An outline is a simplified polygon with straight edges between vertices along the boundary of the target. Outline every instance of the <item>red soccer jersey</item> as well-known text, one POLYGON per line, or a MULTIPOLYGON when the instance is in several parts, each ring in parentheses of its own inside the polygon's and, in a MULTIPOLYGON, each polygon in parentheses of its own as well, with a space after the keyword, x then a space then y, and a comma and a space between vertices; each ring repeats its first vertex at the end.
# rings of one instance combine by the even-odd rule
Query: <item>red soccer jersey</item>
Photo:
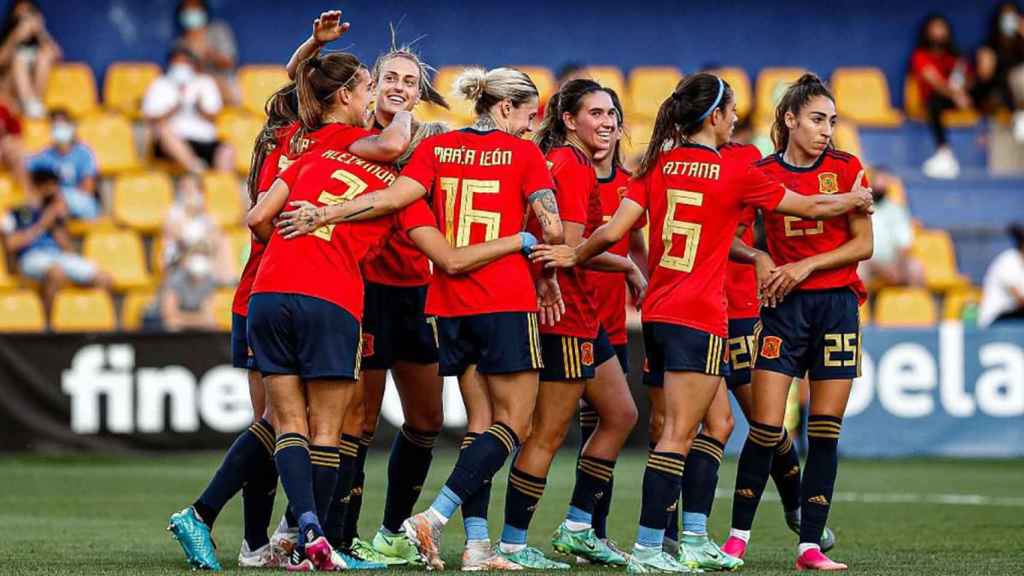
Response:
MULTIPOLYGON (((584 237, 593 232, 601 223, 600 198, 597 189, 597 178, 590 160, 579 150, 571 146, 560 146, 550 150, 545 158, 555 185, 555 189, 561 220, 584 225, 584 237)), ((557 271, 557 276, 566 311, 555 326, 541 325, 540 333, 592 339, 597 336, 599 323, 595 300, 594 286, 589 283, 590 271, 577 267, 557 271)), ((527 229, 540 238, 541 227, 535 216, 530 216, 527 229)))
MULTIPOLYGON (((417 181, 430 192, 434 212, 441 231, 453 246, 462 247, 516 234, 522 230, 530 195, 540 190, 555 188, 542 156, 535 144, 498 130, 482 132, 468 128, 427 138, 419 145, 401 174, 417 181)), ((433 315, 453 317, 502 312, 531 312, 537 310, 536 293, 527 260, 521 254, 510 254, 466 274, 452 275, 436 270, 428 292, 425 312, 433 315)))
MULTIPOLYGON (((729 319, 752 318, 759 316, 760 303, 757 297, 757 283, 755 271, 752 265, 735 262, 730 260, 727 266, 726 291, 729 319)), ((724 156, 735 156, 737 160, 745 164, 750 165, 761 159, 761 153, 755 146, 747 144, 727 143, 720 148, 720 153, 724 156)), ((752 247, 754 240, 753 228, 757 210, 748 207, 741 216, 740 223, 747 226, 741 239, 752 247)))
MULTIPOLYGON (((280 172, 284 170, 293 161, 287 154, 289 142, 299 127, 297 121, 280 130, 273 149, 269 151, 264 161, 257 179, 257 192, 262 192, 268 190, 280 172)), ((250 252, 235 292, 232 304, 232 313, 247 317, 248 302, 254 280, 266 245, 251 236, 250 241, 250 252)))
MULTIPOLYGON (((251 293, 266 292, 300 294, 318 298, 334 303, 361 320, 363 309, 364 282, 360 266, 368 251, 384 239, 396 226, 405 231, 424 225, 433 225, 433 216, 424 202, 417 202, 394 215, 361 222, 349 222, 325 226, 308 235, 288 240, 275 233, 268 244, 251 293)), ((322 206, 346 201, 368 192, 384 188, 395 180, 396 175, 389 167, 364 160, 347 152, 348 145, 370 134, 361 128, 332 124, 313 134, 316 144, 279 176, 290 187, 288 201, 303 200, 322 206)))
POLYGON ((924 79, 924 71, 929 68, 934 69, 944 81, 948 81, 958 62, 958 58, 950 52, 935 52, 929 49, 919 48, 912 53, 910 64, 910 69, 918 86, 918 90, 922 102, 925 106, 934 88, 924 79))
MULTIPOLYGON (((851 239, 849 220, 846 216, 818 221, 772 213, 765 215, 765 228, 769 252, 777 265, 782 265, 836 249, 851 239)), ((825 151, 813 165, 804 169, 787 165, 779 154, 768 156, 756 164, 761 170, 793 191, 805 195, 830 194, 850 191, 862 166, 856 157, 844 152, 829 149, 825 151)), ((843 267, 814 272, 795 289, 806 290, 850 287, 862 302, 866 297, 866 290, 857 273, 857 262, 843 267)))
MULTIPOLYGON (((590 270, 588 274, 588 282, 593 288, 600 323, 608 333, 611 344, 616 345, 626 344, 628 340, 626 325, 626 295, 625 274, 590 270)), ((603 222, 609 221, 617 209, 628 188, 630 173, 621 167, 614 167, 612 173, 606 178, 598 178, 598 186, 603 222)), ((626 237, 609 249, 609 252, 625 257, 629 255, 629 238, 626 237)), ((634 230, 642 229, 646 224, 645 216, 636 223, 634 230)))
POLYGON ((644 322, 662 322, 688 326, 723 338, 727 337, 727 306, 725 292, 725 277, 729 250, 742 212, 747 205, 773 210, 784 196, 785 189, 757 169, 730 155, 723 157, 715 149, 689 143, 660 154, 655 164, 646 175, 631 182, 627 197, 648 210, 650 224, 649 268, 651 276, 642 312, 644 322))

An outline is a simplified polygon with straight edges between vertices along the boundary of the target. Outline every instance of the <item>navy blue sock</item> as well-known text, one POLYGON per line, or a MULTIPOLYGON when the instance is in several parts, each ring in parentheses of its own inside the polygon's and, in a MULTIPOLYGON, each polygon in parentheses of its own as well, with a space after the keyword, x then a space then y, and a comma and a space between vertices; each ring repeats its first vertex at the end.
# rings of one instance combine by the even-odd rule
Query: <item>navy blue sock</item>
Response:
POLYGON ((770 474, 776 486, 784 509, 788 513, 793 513, 800 508, 801 469, 799 456, 791 438, 785 430, 783 430, 783 438, 777 446, 772 461, 770 474))
MULTIPOLYGON (((483 538, 470 538, 471 532, 475 535, 483 536, 483 534, 476 534, 481 528, 486 529, 490 503, 492 482, 488 478, 479 490, 470 496, 463 502, 461 509, 464 525, 468 539, 485 539, 483 538)), ((467 448, 480 434, 473 432, 467 432, 463 439, 460 450, 467 448)))
POLYGON ((842 419, 836 417, 821 415, 811 415, 808 419, 808 454, 801 487, 801 514, 800 543, 820 544, 821 536, 826 524, 831 504, 838 466, 838 439, 840 434, 842 419))
POLYGON ((342 435, 339 444, 339 454, 340 458, 338 474, 332 490, 329 510, 324 525, 329 540, 335 548, 347 549, 351 543, 345 541, 345 521, 351 497, 352 485, 355 474, 355 469, 358 458, 358 438, 350 435, 342 435))
POLYGON ((398 533, 404 520, 412 515, 413 509, 427 477, 432 459, 432 451, 439 433, 418 431, 404 424, 393 442, 388 462, 386 499, 382 526, 392 533, 398 533))
POLYGON ((784 430, 780 427, 767 425, 753 421, 749 421, 750 429, 739 458, 732 512, 732 529, 750 530, 762 494, 770 474, 772 458, 776 447, 782 439, 784 430))
POLYGON ((364 434, 359 438, 357 456, 354 465, 352 486, 350 492, 350 498, 347 509, 347 513, 343 523, 343 541, 351 543, 358 535, 358 524, 361 512, 365 479, 365 465, 368 449, 373 439, 372 435, 364 434))
MULTIPOLYGON (((278 480, 278 476, 273 457, 273 442, 262 445, 266 450, 264 457, 254 462, 242 491, 243 498, 244 538, 250 549, 255 550, 269 543, 267 533, 272 516, 278 480)), ((267 433, 266 438, 274 439, 274 430, 264 419, 254 425, 260 428, 260 434, 267 433)))
POLYGON ((641 513, 636 542, 640 546, 661 548, 665 534, 666 513, 676 510, 681 487, 681 480, 685 465, 685 456, 681 453, 650 451, 643 479, 641 513))
POLYGON ((520 470, 513 465, 509 472, 505 504, 504 524, 501 541, 507 544, 526 544, 526 534, 546 485, 546 478, 533 476, 520 470))
POLYGON ((313 493, 313 479, 308 440, 299 433, 286 433, 278 436, 275 447, 275 463, 292 512, 296 518, 300 536, 300 545, 323 534, 317 515, 316 506, 313 493))
POLYGON ((577 463, 576 480, 570 503, 568 519, 592 525, 595 508, 598 500, 606 496, 610 485, 615 465, 615 461, 586 456, 580 456, 577 463))
POLYGON ((193 507, 206 525, 212 528, 221 510, 231 498, 241 490, 250 471, 258 466, 260 460, 265 458, 268 451, 273 451, 274 439, 274 432, 269 423, 261 419, 238 436, 226 453, 220 466, 199 498, 193 503, 193 507))
POLYGON ((310 445, 310 459, 312 466, 314 499, 316 506, 318 519, 322 526, 326 526, 327 519, 332 503, 335 487, 338 483, 340 460, 338 448, 331 446, 310 445))
POLYGON ((601 539, 607 538, 607 520, 610 513, 610 509, 614 485, 614 477, 610 477, 608 481, 605 492, 598 497, 595 504, 591 523, 597 537, 601 539))
POLYGON ((520 444, 518 437, 510 427, 499 422, 490 427, 467 447, 461 451, 453 471, 445 483, 445 489, 430 507, 446 518, 450 518, 456 507, 481 488, 503 465, 507 458, 520 444))
POLYGON ((688 456, 683 480, 683 513, 695 513, 710 516, 718 480, 718 471, 724 452, 724 446, 717 440, 712 437, 699 433, 694 440, 688 456))

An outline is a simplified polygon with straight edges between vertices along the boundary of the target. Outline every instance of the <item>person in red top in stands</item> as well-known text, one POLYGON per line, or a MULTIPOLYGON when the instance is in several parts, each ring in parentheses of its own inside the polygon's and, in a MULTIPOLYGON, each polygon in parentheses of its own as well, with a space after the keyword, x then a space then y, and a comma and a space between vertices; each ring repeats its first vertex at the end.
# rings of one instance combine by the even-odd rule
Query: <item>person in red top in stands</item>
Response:
POLYGON ((928 119, 937 151, 924 164, 922 168, 926 175, 936 178, 956 178, 959 173, 959 165, 948 143, 947 131, 942 118, 942 112, 952 109, 966 110, 972 106, 972 101, 967 89, 967 62, 960 54, 953 39, 950 23, 944 16, 933 14, 925 19, 919 31, 917 43, 910 60, 911 80, 917 83, 920 96, 927 109, 928 119))
MULTIPOLYGON (((860 353, 859 304, 866 300, 866 291, 857 274, 858 263, 870 257, 873 249, 870 215, 856 211, 843 218, 815 221, 767 213, 764 220, 769 253, 778 267, 762 290, 767 300, 777 305, 763 308, 753 380, 754 398, 750 420, 751 430, 740 457, 733 517, 733 535, 727 545, 742 555, 757 505, 770 471, 772 455, 784 440, 782 427, 787 396, 793 379, 809 376, 811 401, 808 422, 808 457, 802 480, 800 503, 800 546, 797 568, 844 569, 846 565, 830 561, 820 549, 837 472, 837 442, 853 379, 859 375, 860 353)), ((866 185, 860 160, 831 146, 832 131, 837 119, 833 95, 817 76, 806 74, 790 87, 778 104, 772 132, 776 153, 756 163, 756 167, 806 197, 821 194, 839 196, 842 191, 862 189, 866 185)))
MULTIPOLYGON (((556 322, 561 312, 561 300, 554 276, 541 277, 535 290, 528 264, 518 258, 505 258, 459 278, 442 271, 435 274, 427 295, 426 312, 435 315, 442 375, 458 375, 467 409, 470 431, 453 472, 429 510, 409 518, 402 527, 432 568, 444 567, 439 556, 441 528, 461 505, 469 542, 463 556, 464 566, 477 569, 516 569, 489 550, 485 507, 491 478, 529 430, 537 387, 537 372, 542 366, 537 310, 539 302, 543 317, 556 322)), ((286 236, 301 234, 326 223, 378 217, 400 208, 430 193, 434 212, 448 241, 456 247, 470 247, 503 234, 521 230, 528 205, 538 217, 546 242, 561 242, 563 233, 550 175, 538 147, 520 137, 531 132, 539 98, 536 87, 526 74, 514 69, 466 69, 456 81, 458 92, 475 104, 478 120, 469 128, 436 136, 422 142, 394 186, 338 206, 316 209, 303 205, 283 215, 279 225, 286 236)))
MULTIPOLYGON (((740 217, 748 206, 816 219, 831 218, 856 209, 871 209, 871 192, 858 186, 850 194, 803 195, 787 189, 741 159, 721 155, 717 148, 728 141, 736 121, 735 104, 729 85, 713 74, 701 73, 685 78, 660 107, 649 147, 624 201, 611 219, 572 253, 558 247, 538 247, 547 266, 571 266, 600 254, 627 234, 647 209, 651 225, 649 265, 651 280, 643 306, 645 345, 652 378, 664 380, 666 415, 661 437, 649 456, 643 484, 644 489, 638 538, 629 561, 635 570, 685 571, 685 564, 662 551, 666 511, 678 497, 689 436, 705 416, 723 375, 727 330, 726 267, 740 217)), ((693 531, 696 549, 706 549, 707 535, 693 531)), ((686 551, 681 549, 681 558, 692 565, 686 551)))

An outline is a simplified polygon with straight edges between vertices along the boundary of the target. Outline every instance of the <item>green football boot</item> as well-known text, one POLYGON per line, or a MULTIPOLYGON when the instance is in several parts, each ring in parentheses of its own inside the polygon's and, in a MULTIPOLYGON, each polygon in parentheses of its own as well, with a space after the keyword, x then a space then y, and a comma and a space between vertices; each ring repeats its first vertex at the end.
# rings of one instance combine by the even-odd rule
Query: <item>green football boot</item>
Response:
POLYGON ((497 551, 500 556, 528 570, 569 570, 570 564, 555 561, 547 558, 539 549, 529 546, 525 548, 513 553, 506 553, 501 551, 499 546, 497 551))
POLYGON ((689 568, 659 548, 650 548, 635 546, 628 558, 627 565, 627 572, 632 573, 702 573, 700 569, 694 570, 689 568))
POLYGON ((731 571, 740 567, 744 564, 743 560, 736 558, 725 553, 706 535, 691 535, 683 534, 680 544, 678 560, 690 568, 698 568, 709 571, 731 571))
POLYGON ((372 541, 371 546, 374 551, 387 560, 376 560, 382 561, 389 565, 409 565, 418 566, 422 564, 417 548, 403 533, 395 534, 387 534, 378 530, 372 541))
POLYGON ((607 544, 599 539, 592 528, 576 531, 569 530, 563 522, 552 536, 552 547, 560 553, 585 559, 591 563, 613 566, 626 566, 626 560, 624 556, 618 553, 607 544))

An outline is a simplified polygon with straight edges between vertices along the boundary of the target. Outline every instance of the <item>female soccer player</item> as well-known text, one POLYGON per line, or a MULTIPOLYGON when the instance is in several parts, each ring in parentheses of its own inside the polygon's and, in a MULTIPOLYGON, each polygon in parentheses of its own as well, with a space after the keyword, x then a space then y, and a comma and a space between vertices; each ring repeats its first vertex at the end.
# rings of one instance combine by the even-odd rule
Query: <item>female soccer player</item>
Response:
POLYGON ((293 512, 299 521, 299 543, 289 568, 335 569, 345 565, 325 538, 322 527, 336 487, 339 461, 338 437, 359 368, 361 339, 359 325, 363 304, 363 279, 358 266, 369 250, 397 225, 411 231, 413 239, 424 236, 423 249, 452 274, 519 251, 525 239, 518 236, 499 239, 449 257, 451 250, 433 225, 433 219, 424 203, 414 205, 394 218, 324 227, 308 236, 289 241, 273 234, 273 219, 289 198, 326 204, 342 202, 392 183, 396 175, 389 168, 354 155, 350 145, 370 134, 361 127, 370 97, 370 74, 352 54, 337 53, 303 62, 296 71, 301 121, 317 144, 280 175, 266 196, 251 210, 246 220, 257 238, 270 239, 252 290, 248 333, 257 364, 267 383, 278 427, 275 460, 293 512))
MULTIPOLYGON (((860 348, 858 305, 867 296, 856 270, 858 262, 870 257, 873 249, 870 216, 854 212, 845 218, 816 222, 775 214, 766 214, 766 231, 769 253, 780 266, 764 290, 779 303, 775 308, 763 308, 754 375, 750 431, 740 457, 734 504, 733 536, 745 541, 771 468, 772 456, 783 437, 783 421, 787 396, 793 378, 809 375, 811 397, 808 424, 808 454, 800 489, 800 541, 796 565, 797 569, 843 570, 846 565, 829 560, 819 549, 829 510, 838 466, 837 447, 842 419, 853 381, 859 372, 860 348)), ((762 170, 801 195, 830 194, 863 187, 863 171, 858 158, 832 148, 831 135, 837 119, 833 95, 817 77, 808 73, 787 89, 777 108, 772 134, 777 152, 756 164, 762 170)))
POLYGON ((724 288, 726 262, 741 213, 747 205, 815 219, 834 217, 855 209, 869 209, 871 193, 858 185, 848 194, 805 196, 788 190, 754 168, 720 154, 717 149, 728 141, 737 118, 731 90, 721 78, 702 72, 685 79, 661 105, 650 144, 642 160, 639 173, 615 215, 570 255, 565 249, 545 248, 541 260, 557 260, 548 265, 564 266, 587 261, 622 239, 648 209, 651 225, 649 267, 652 271, 650 288, 643 306, 645 345, 652 377, 663 379, 666 409, 662 436, 650 454, 644 477, 640 527, 628 568, 632 572, 659 571, 686 572, 689 568, 662 550, 666 511, 678 497, 689 435, 703 419, 718 388, 722 370, 727 323, 724 288))
MULTIPOLYGON (((538 91, 527 75, 513 69, 501 68, 493 70, 469 69, 455 82, 459 92, 474 103, 479 118, 472 127, 426 139, 418 148, 394 186, 341 205, 312 209, 307 204, 283 215, 279 225, 285 237, 301 234, 329 222, 386 215, 432 192, 432 205, 447 239, 455 246, 470 246, 520 229, 528 205, 538 216, 546 241, 561 242, 563 233, 550 175, 536 146, 520 138, 531 130, 538 103, 538 91)), ((490 407, 491 424, 462 450, 454 471, 430 509, 407 520, 402 526, 431 568, 444 568, 439 556, 441 529, 460 505, 468 506, 473 496, 482 490, 529 429, 537 387, 537 371, 541 366, 537 310, 539 294, 544 318, 557 319, 562 310, 556 282, 542 279, 535 294, 529 268, 519 259, 502 259, 460 279, 443 272, 435 275, 427 296, 427 313, 436 315, 441 375, 458 375, 462 382, 473 375, 473 366, 483 385, 479 395, 490 407)), ((486 520, 467 525, 469 541, 478 543, 464 553, 464 567, 471 569, 515 569, 485 547, 487 539, 486 520)), ((472 420, 474 407, 468 404, 472 420)))

